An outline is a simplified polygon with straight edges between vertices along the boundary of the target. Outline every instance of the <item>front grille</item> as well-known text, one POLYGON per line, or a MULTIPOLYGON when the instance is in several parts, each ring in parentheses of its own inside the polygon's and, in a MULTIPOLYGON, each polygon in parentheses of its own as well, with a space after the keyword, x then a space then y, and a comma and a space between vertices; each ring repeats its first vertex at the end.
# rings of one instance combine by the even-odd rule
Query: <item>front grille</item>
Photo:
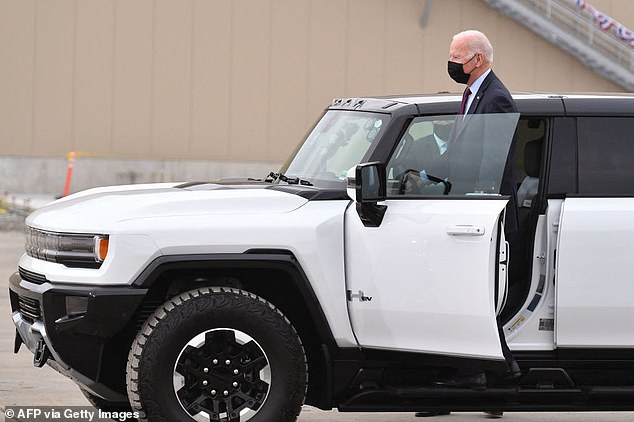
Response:
POLYGON ((41 314, 40 308, 40 304, 38 300, 23 296, 18 296, 18 303, 19 311, 24 319, 29 322, 33 323, 38 320, 40 320, 41 314))
POLYGON ((47 282, 47 280, 45 276, 19 267, 18 270, 19 274, 22 279, 31 283, 40 285, 47 282))

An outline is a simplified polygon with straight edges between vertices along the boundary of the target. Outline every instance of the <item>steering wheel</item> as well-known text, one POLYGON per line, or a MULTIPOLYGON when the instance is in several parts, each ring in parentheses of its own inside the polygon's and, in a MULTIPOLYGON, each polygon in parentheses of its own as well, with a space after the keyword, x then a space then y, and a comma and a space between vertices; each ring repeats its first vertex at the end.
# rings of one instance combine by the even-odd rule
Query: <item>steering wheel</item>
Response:
MULTIPOLYGON (((422 194, 425 186, 418 170, 412 169, 408 169, 399 175, 399 195, 404 195, 406 192, 406 187, 409 182, 409 188, 407 193, 414 194, 422 194)), ((438 183, 442 183, 444 186, 444 190, 443 195, 448 195, 453 185, 447 180, 430 175, 425 175, 431 182, 438 183)))

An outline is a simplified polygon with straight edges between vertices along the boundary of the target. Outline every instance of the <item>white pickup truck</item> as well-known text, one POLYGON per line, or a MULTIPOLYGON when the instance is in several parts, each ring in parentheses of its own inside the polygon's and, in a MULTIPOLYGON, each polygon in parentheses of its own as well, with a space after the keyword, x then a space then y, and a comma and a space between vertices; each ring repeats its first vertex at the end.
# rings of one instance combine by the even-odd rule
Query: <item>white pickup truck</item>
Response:
POLYGON ((60 199, 28 216, 25 251, 10 282, 12 317, 17 329, 15 352, 24 344, 34 355, 35 367, 47 364, 74 380, 97 408, 135 412, 140 421, 294 421, 305 404, 343 411, 549 411, 634 410, 634 96, 514 94, 519 113, 470 116, 453 128, 459 95, 336 99, 283 167, 264 178, 95 188, 60 199), (452 387, 436 382, 445 372, 474 364, 486 370, 486 388, 452 387), (500 332, 521 368, 521 377, 505 379, 500 332), (505 179, 514 189, 503 190, 505 179))

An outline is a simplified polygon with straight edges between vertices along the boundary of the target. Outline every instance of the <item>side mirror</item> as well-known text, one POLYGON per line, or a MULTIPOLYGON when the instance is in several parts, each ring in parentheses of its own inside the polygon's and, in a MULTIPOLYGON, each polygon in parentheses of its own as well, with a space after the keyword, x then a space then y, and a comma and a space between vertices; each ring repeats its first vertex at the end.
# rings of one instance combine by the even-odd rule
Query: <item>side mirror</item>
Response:
POLYGON ((379 227, 387 209, 387 205, 378 205, 377 202, 386 200, 386 172, 384 164, 377 162, 369 162, 360 164, 348 172, 348 195, 356 201, 356 206, 357 212, 365 227, 379 227))
POLYGON ((384 165, 379 162, 360 163, 356 168, 355 173, 355 179, 356 201, 363 204, 374 203, 386 200, 386 170, 384 165))

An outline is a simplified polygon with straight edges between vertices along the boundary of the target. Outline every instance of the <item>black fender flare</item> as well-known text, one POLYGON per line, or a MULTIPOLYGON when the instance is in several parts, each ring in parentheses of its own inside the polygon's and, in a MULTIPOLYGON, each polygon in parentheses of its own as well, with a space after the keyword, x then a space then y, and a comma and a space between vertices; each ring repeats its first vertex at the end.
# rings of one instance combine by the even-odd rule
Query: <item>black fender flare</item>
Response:
POLYGON ((325 345, 331 350, 337 346, 324 312, 312 286, 296 257, 289 250, 252 249, 243 253, 189 254, 164 255, 157 258, 148 265, 136 278, 132 284, 138 288, 150 289, 156 280, 166 271, 182 269, 221 270, 241 269, 264 270, 278 270, 287 273, 306 304, 306 309, 315 325, 321 343, 325 345))

